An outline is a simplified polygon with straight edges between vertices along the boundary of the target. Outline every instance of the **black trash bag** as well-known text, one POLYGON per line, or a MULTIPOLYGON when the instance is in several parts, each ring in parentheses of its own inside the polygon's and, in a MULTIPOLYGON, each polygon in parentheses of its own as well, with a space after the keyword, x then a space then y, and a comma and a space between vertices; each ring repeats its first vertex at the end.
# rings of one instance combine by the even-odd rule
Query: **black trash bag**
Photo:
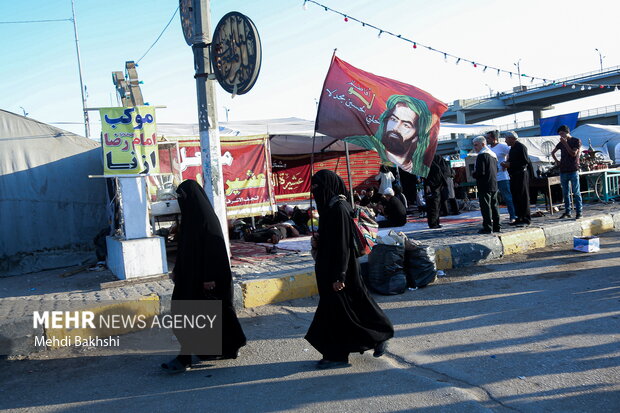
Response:
POLYGON ((407 288, 407 281, 404 269, 404 246, 376 244, 368 256, 368 275, 365 281, 368 287, 379 294, 390 295, 402 294, 407 288))
POLYGON ((437 280, 437 275, 434 251, 429 247, 420 245, 405 251, 405 255, 404 260, 407 285, 410 288, 422 288, 437 280))

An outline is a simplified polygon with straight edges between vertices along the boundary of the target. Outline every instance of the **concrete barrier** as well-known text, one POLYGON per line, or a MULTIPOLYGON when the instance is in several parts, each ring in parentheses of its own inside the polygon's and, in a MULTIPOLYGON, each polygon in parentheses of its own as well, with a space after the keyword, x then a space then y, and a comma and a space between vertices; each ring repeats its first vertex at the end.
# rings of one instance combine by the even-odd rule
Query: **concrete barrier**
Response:
POLYGON ((581 236, 583 232, 582 227, 580 222, 564 222, 545 227, 543 229, 545 241, 545 245, 548 246, 564 242, 572 242, 575 236, 581 236))
POLYGON ((318 294, 318 290, 314 271, 305 271, 294 274, 290 274, 280 277, 245 281, 241 283, 241 287, 243 296, 244 307, 249 308, 294 299, 306 297, 318 294))
POLYGON ((614 222, 614 227, 616 231, 620 230, 620 213, 616 213, 611 215, 614 222))
POLYGON ((613 217, 610 215, 599 215, 592 217, 588 218, 577 221, 581 223, 582 231, 582 236, 590 236, 615 230, 613 217))
POLYGON ((507 255, 522 253, 534 249, 546 247, 545 234, 542 228, 528 228, 500 235, 500 239, 503 246, 504 254, 507 255))

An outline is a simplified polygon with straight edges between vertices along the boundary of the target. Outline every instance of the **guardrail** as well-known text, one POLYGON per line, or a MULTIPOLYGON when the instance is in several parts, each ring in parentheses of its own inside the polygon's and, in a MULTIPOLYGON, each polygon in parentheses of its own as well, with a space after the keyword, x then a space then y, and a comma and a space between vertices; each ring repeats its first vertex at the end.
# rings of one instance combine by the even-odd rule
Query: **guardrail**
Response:
MULTIPOLYGON (((513 94, 515 95, 530 92, 530 91, 550 86, 555 82, 556 86, 561 86, 562 83, 581 79, 599 74, 602 74, 616 72, 620 72, 620 66, 613 66, 615 67, 606 68, 599 70, 583 73, 559 79, 551 79, 547 82, 529 85, 528 83, 523 85, 528 89, 516 92, 514 90, 504 91, 499 91, 495 94, 491 96, 489 94, 464 100, 488 100, 504 96, 513 94)), ((524 81, 531 78, 527 76, 521 76, 524 81)))

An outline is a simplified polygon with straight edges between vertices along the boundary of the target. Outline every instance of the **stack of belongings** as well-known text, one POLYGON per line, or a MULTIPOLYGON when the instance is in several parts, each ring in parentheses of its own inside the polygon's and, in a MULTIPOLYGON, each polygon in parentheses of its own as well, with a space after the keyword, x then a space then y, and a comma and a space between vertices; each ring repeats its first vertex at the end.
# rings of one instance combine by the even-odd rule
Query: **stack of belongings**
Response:
POLYGON ((387 235, 377 238, 377 242, 368 257, 368 269, 365 279, 366 284, 372 291, 385 295, 403 294, 408 288, 413 289, 425 287, 437 279, 434 251, 430 247, 422 245, 415 241, 408 239, 404 232, 397 233, 392 230, 387 235))

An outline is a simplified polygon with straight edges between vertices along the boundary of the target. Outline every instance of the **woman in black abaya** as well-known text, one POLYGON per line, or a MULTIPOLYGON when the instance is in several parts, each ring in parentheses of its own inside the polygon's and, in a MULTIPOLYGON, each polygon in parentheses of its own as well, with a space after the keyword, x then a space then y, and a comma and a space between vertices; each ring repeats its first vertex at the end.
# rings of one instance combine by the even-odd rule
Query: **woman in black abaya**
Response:
MULTIPOLYGON (((201 360, 209 360, 236 358, 240 347, 246 345, 246 338, 236 315, 233 305, 233 291, 232 276, 225 243, 219 220, 203 189, 195 180, 185 180, 177 189, 179 207, 181 211, 181 220, 177 253, 173 275, 175 284, 172 296, 171 310, 173 314, 185 312, 180 308, 183 300, 200 300, 213 299, 222 301, 222 356, 198 355, 201 360)), ((191 365, 192 354, 205 354, 200 352, 200 342, 196 342, 197 333, 179 329, 174 331, 181 345, 180 354, 170 362, 162 364, 162 368, 170 373, 184 372, 191 365)))
POLYGON ((319 213, 319 237, 317 241, 317 249, 315 270, 319 294, 319 303, 313 320, 305 337, 323 356, 316 366, 320 369, 348 366, 348 357, 350 353, 374 349, 374 357, 380 357, 385 352, 387 340, 393 337, 393 325, 369 294, 360 276, 360 267, 353 250, 353 223, 351 215, 352 210, 346 199, 347 190, 341 178, 332 171, 321 170, 312 177, 312 191, 319 213))

